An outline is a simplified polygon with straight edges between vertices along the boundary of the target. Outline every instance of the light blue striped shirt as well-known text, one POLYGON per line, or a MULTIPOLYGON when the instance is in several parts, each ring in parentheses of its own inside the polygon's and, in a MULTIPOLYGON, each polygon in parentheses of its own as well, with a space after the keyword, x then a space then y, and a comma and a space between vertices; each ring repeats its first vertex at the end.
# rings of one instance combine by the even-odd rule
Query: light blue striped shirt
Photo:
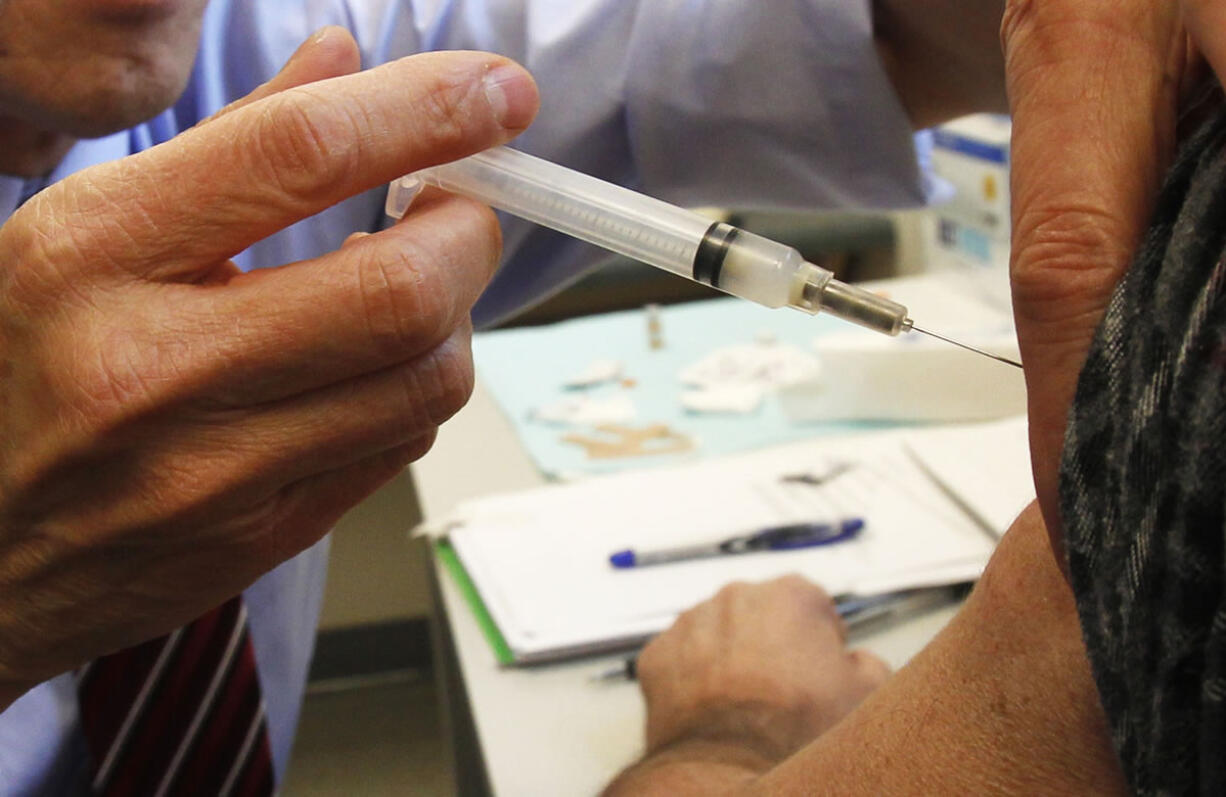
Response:
MULTIPOLYGON (((189 88, 173 109, 131 131, 77 145, 52 176, 55 180, 87 166, 149 148, 267 81, 306 37, 327 23, 353 30, 368 66, 426 49, 479 49, 501 52, 525 64, 537 77, 543 98, 539 119, 515 146, 677 203, 745 208, 896 207, 921 204, 926 196, 908 123, 873 51, 867 0, 774 0, 770 3, 699 0, 213 0, 206 13, 201 50, 189 88)), ((265 698, 276 771, 282 778, 289 760, 322 595, 327 540, 264 576, 245 593, 265 698)), ((86 766, 71 675, 63 675, 35 688, 0 715, 0 794, 68 794, 82 791, 86 766)), ((578 276, 596 257, 593 248, 512 219, 504 219, 505 263, 473 314, 479 325, 501 319, 578 276)), ((381 225, 382 193, 371 191, 272 236, 235 259, 245 269, 306 259, 337 247, 350 232, 381 225)), ((0 179, 0 214, 11 215, 24 186, 18 179, 0 179)))

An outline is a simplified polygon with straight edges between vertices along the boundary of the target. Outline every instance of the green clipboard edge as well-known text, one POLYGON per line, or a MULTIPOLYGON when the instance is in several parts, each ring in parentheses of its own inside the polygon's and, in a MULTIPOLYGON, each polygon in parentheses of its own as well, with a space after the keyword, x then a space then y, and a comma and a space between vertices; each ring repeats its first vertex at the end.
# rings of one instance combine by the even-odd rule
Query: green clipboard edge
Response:
POLYGON ((516 662, 511 649, 495 623, 457 554, 446 538, 434 541, 434 552, 453 580, 472 611, 477 622, 487 640, 493 649, 497 661, 500 665, 509 666, 516 662))

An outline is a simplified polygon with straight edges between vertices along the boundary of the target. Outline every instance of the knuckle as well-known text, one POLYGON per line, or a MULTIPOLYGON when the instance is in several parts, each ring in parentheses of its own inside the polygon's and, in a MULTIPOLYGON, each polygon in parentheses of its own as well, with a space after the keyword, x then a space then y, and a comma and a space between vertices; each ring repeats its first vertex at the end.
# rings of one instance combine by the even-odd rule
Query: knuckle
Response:
POLYGON ((65 405, 74 408, 77 416, 86 426, 101 429, 117 429, 152 413, 172 399, 169 389, 183 369, 183 353, 181 343, 175 339, 154 337, 142 342, 133 341, 118 333, 108 335, 104 333, 96 345, 78 348, 72 363, 56 369, 58 382, 65 405))
POLYGON ((833 600, 824 589, 798 574, 790 573, 779 577, 769 582, 765 586, 771 597, 798 605, 822 608, 833 605, 833 600))
POLYGON ((635 666, 637 678, 644 684, 654 683, 661 675, 669 658, 668 651, 668 631, 650 640, 637 657, 635 666))
POLYGON ((729 582, 719 589, 711 600, 711 604, 721 605, 733 603, 741 599, 754 589, 754 585, 742 580, 738 580, 729 582))
POLYGON ((402 247, 389 252, 380 247, 365 248, 357 270, 364 322, 371 347, 382 355, 395 358, 415 353, 440 336, 444 323, 439 317, 447 315, 445 290, 436 280, 430 280, 418 266, 419 259, 413 251, 402 247))
POLYGON ((69 267, 71 263, 81 262, 82 252, 87 249, 82 240, 86 224, 61 224, 49 219, 45 221, 39 218, 39 208, 25 207, 0 229, 0 248, 5 264, 0 277, 4 298, 12 309, 23 308, 32 314, 45 315, 62 305, 90 306, 88 274, 69 267))
POLYGON ((1122 226, 1113 215, 1092 201, 1072 200, 1057 202, 1036 202, 1022 208, 1015 220, 1015 234, 1023 252, 1033 247, 1057 247, 1057 252, 1069 252, 1081 258, 1110 249, 1122 226))
POLYGON ((392 450, 385 454, 388 466, 388 472, 393 475, 403 470, 409 463, 414 462, 427 454, 436 440, 437 434, 437 427, 432 427, 417 436, 409 443, 392 450))
POLYGON ((450 152, 463 145, 472 137, 471 132, 480 124, 471 109, 482 105, 472 101, 472 93, 478 89, 471 81, 457 82, 438 77, 415 101, 415 127, 421 141, 425 144, 425 151, 450 152))
POLYGON ((467 308, 455 276, 460 266, 452 264, 454 247, 436 246, 422 236, 401 235, 393 239, 374 241, 369 248, 356 243, 352 248, 359 252, 358 285, 371 344, 382 354, 398 357, 422 351, 450 336, 463 317, 467 308))
POLYGON ((475 376, 471 352, 468 346, 457 345, 445 345, 443 350, 435 360, 438 364, 436 371, 439 375, 440 389, 428 405, 427 416, 435 427, 440 425, 455 414, 468 402, 474 388, 475 376))
POLYGON ((301 484, 284 486, 278 495, 248 516, 245 536, 232 538, 230 545, 237 545, 257 573, 263 573, 297 555, 326 535, 343 511, 335 505, 327 505, 321 508, 317 502, 307 498, 307 486, 301 484), (291 490, 296 493, 291 498, 291 490))
POLYGON ((665 633, 666 634, 678 635, 686 633, 696 623, 699 613, 704 611, 704 607, 711 605, 709 600, 708 602, 695 605, 683 611, 679 614, 665 633))
POLYGON ((1118 220, 1094 205, 1031 208, 1017 215, 1014 255, 1011 266, 1011 277, 1015 298, 1027 313, 1042 312, 1046 306, 1063 313, 1067 311, 1066 303, 1081 297, 1097 301, 1114 282, 1129 257, 1129 247, 1122 243, 1126 236, 1118 220))
POLYGON ((797 573, 789 573, 778 578, 775 583, 782 588, 789 591, 809 594, 825 598, 826 594, 823 589, 797 573))
MULTIPOLYGON (((50 444, 48 436, 38 436, 18 449, 4 453, 3 467, 0 471, 0 498, 3 502, 0 521, 10 533, 30 522, 28 518, 21 518, 26 505, 36 504, 41 487, 60 475, 58 465, 66 442, 62 438, 50 444)), ((6 424, 5 432, 13 432, 6 424)))
POLYGON ((293 199, 314 200, 357 171, 359 156, 357 125, 352 109, 325 96, 304 90, 268 98, 250 131, 251 149, 240 148, 240 152, 250 152, 254 162, 245 164, 255 174, 265 176, 274 189, 293 199))
POLYGON ((41 315, 57 302, 65 281, 57 278, 53 271, 49 274, 42 266, 43 262, 55 263, 42 254, 42 245, 31 229, 11 222, 0 229, 0 250, 3 254, 4 267, 0 269, 0 284, 7 317, 12 318, 23 309, 26 313, 41 315))
POLYGON ((403 386, 406 406, 416 408, 410 417, 415 430, 439 426, 466 404, 473 390, 475 379, 470 347, 453 338, 442 344, 425 357, 410 365, 404 372, 403 386))
POLYGON ((1018 87, 1059 78, 1057 74, 1048 70, 1058 66, 1077 73, 1084 84, 1094 74, 1106 74, 1105 64, 1118 59, 1121 49, 1140 44, 1150 53, 1148 57, 1166 58, 1156 55, 1158 39, 1169 40, 1173 20, 1172 7, 1176 4, 1133 4, 1086 3, 1081 0, 1010 0, 1003 11, 999 35, 1007 62, 1012 95, 1018 87), (1113 58, 1106 62, 1100 56, 1109 51, 1113 58))
POLYGON ((880 657, 864 649, 851 650, 848 654, 857 673, 861 680, 871 688, 875 688, 885 682, 890 677, 890 668, 880 657))
POLYGON ((453 258, 462 253, 467 257, 478 256, 492 265, 497 261, 502 248, 501 228, 496 215, 491 208, 477 201, 456 196, 448 198, 454 208, 462 210, 463 216, 451 228, 451 233, 443 246, 439 256, 451 254, 453 258), (474 253, 474 242, 480 244, 474 253))
POLYGON ((1035 10, 1035 0, 1008 0, 1002 15, 1001 30, 1001 39, 1003 44, 1007 46, 1019 33, 1032 23, 1035 10))
POLYGON ((414 213, 391 230, 390 234, 418 249, 448 271, 472 272, 478 265, 488 270, 497 262, 501 249, 501 228, 492 209, 480 202, 460 196, 432 193, 414 208, 414 213))
MULTIPOLYGON (((181 367, 174 341, 152 340, 148 345, 121 331, 99 330, 95 322, 73 314, 69 325, 52 321, 43 325, 40 339, 23 341, 21 361, 6 363, 0 360, 0 382, 4 381, 7 371, 27 384, 38 383, 41 390, 10 395, 0 425, 19 443, 24 456, 4 462, 11 484, 35 485, 46 477, 71 483, 73 463, 96 463, 119 459, 113 452, 126 450, 141 428, 172 401, 170 371, 181 367)), ((95 482, 104 477, 103 473, 95 473, 95 482)))
POLYGON ((670 641, 676 641, 684 644, 685 640, 693 639, 701 630, 709 625, 712 619, 719 611, 716 597, 706 601, 698 604, 680 613, 666 631, 656 638, 662 645, 670 641))

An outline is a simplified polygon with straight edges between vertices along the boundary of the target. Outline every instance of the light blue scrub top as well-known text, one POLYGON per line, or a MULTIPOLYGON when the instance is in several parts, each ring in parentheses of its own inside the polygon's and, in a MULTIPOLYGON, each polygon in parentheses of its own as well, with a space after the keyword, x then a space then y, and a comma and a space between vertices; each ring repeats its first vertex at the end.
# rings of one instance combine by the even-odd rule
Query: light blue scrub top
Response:
MULTIPOLYGON (((51 177, 55 178, 153 146, 248 92, 274 74, 303 40, 324 24, 340 24, 356 34, 366 67, 427 49, 477 49, 501 52, 526 65, 537 77, 543 98, 539 119, 515 146, 680 204, 754 208, 899 207, 921 204, 927 196, 906 117, 880 67, 872 44, 868 0, 781 0, 769 3, 690 0, 213 0, 206 13, 201 49, 189 89, 173 109, 132 131, 78 144, 51 177)), ((326 540, 265 576, 246 592, 278 780, 289 761, 322 595, 328 544, 326 540)), ((87 768, 71 675, 63 675, 33 689, 0 715, 0 794, 70 794, 82 791, 87 768)), ((496 321, 555 291, 600 258, 596 249, 513 219, 504 219, 505 263, 473 313, 478 326, 496 321)), ((235 259, 243 269, 287 263, 335 249, 349 233, 382 225, 382 191, 356 197, 267 239, 235 259)), ((10 216, 24 188, 21 180, 0 178, 0 214, 10 216)))

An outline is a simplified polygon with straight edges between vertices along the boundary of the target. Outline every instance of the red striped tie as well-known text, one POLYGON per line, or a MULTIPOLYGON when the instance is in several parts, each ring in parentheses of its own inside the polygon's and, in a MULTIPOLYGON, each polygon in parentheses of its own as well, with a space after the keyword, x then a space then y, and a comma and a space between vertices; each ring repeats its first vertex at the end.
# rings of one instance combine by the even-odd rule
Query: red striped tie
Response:
POLYGON ((263 705, 247 623, 246 609, 238 596, 185 627, 161 638, 97 659, 81 671, 78 686, 82 727, 92 755, 93 794, 99 795, 233 795, 237 797, 273 794, 274 781, 263 705))

